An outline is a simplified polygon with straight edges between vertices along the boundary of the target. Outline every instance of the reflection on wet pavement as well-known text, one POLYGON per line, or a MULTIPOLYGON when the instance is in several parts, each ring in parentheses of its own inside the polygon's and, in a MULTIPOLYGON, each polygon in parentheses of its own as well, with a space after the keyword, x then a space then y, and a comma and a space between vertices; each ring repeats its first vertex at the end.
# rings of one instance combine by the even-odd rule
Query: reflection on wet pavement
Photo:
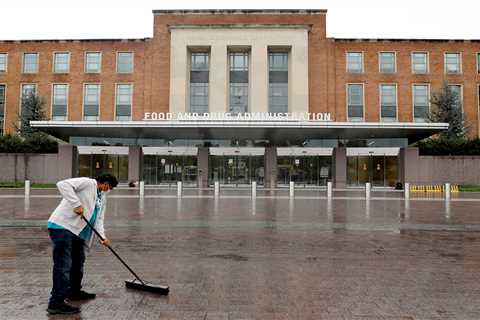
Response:
MULTIPOLYGON (((480 200, 447 202, 437 199, 412 200, 407 202, 388 194, 375 196, 368 202, 359 198, 361 193, 350 193, 332 200, 297 191, 295 199, 264 196, 253 200, 239 193, 217 198, 196 194, 177 199, 174 190, 142 199, 119 192, 109 197, 106 221, 106 229, 116 251, 148 282, 170 284, 171 294, 167 297, 125 289, 123 281, 130 278, 128 271, 106 250, 96 245, 87 259, 85 289, 97 292, 97 299, 81 305, 82 315, 70 319, 369 319, 480 319, 480 294, 478 276, 480 269, 480 200)), ((60 199, 54 197, 55 191, 42 191, 42 197, 31 197, 27 203, 23 198, 1 197, 0 203, 0 319, 63 319, 47 316, 45 310, 51 283, 51 255, 45 221, 60 199)))

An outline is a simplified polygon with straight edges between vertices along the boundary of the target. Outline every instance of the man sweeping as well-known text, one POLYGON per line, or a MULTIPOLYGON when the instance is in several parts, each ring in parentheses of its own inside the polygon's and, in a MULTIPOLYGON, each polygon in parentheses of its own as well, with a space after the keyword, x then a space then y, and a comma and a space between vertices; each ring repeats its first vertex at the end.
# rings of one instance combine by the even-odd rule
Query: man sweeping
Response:
POLYGON ((63 180, 57 183, 58 190, 63 198, 48 220, 48 230, 53 246, 53 284, 47 310, 48 314, 70 314, 79 313, 80 309, 66 303, 65 299, 70 301, 94 299, 96 295, 82 290, 83 267, 85 260, 85 247, 90 248, 95 235, 91 229, 81 217, 85 217, 98 231, 104 240, 99 242, 106 246, 110 246, 110 241, 106 238, 104 230, 104 216, 106 204, 106 194, 118 185, 116 177, 109 174, 104 174, 94 179, 82 177, 63 180))

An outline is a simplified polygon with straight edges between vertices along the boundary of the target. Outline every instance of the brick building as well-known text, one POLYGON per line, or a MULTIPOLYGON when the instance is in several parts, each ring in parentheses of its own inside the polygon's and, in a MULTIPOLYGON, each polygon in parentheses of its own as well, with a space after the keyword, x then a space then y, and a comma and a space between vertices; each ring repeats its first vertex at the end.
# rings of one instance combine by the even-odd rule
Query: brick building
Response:
POLYGON ((470 136, 479 136, 480 40, 359 39, 338 39, 326 37, 326 10, 154 10, 154 32, 152 38, 111 40, 0 41, 0 112, 2 132, 12 132, 17 115, 21 110, 21 98, 32 91, 45 99, 50 120, 34 123, 39 127, 69 141, 78 156, 71 175, 93 175, 106 170, 117 174, 122 181, 143 180, 152 184, 171 183, 178 180, 197 186, 206 186, 218 181, 227 185, 242 185, 254 181, 268 187, 285 185, 292 180, 304 186, 320 186, 331 180, 338 186, 356 186, 368 181, 380 186, 391 186, 404 179, 405 149, 409 144, 445 129, 447 124, 426 123, 431 96, 446 81, 459 97, 470 136))

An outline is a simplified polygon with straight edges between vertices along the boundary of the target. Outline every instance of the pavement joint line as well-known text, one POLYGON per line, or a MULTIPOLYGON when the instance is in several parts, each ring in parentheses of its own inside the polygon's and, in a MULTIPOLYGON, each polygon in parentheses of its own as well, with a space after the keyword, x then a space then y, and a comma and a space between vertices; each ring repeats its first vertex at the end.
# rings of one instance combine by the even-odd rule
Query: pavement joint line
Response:
MULTIPOLYGON (((198 221, 188 221, 164 223, 152 223, 152 221, 133 221, 129 220, 121 221, 116 220, 109 223, 109 227, 121 228, 140 227, 150 229, 194 228, 202 228, 235 229, 248 228, 249 230, 258 229, 293 230, 321 230, 325 231, 334 230, 381 231, 399 232, 404 231, 457 231, 480 232, 480 224, 459 224, 455 225, 433 224, 371 224, 367 223, 363 224, 347 223, 274 223, 266 222, 246 222, 240 223, 236 222, 228 223, 213 223, 198 221)), ((34 228, 47 229, 46 220, 25 220, 5 221, 0 221, 0 228, 34 228)))
MULTIPOLYGON (((322 196, 296 196, 292 198, 288 196, 256 196, 256 199, 280 199, 284 200, 288 199, 297 200, 328 200, 328 197, 322 196)), ((391 197, 371 197, 370 201, 446 201, 444 198, 411 198, 407 200, 403 198, 391 197)), ((215 199, 215 195, 184 195, 179 199, 215 199)), ((251 195, 220 195, 217 199, 252 199, 251 195)), ((114 199, 140 199, 139 195, 111 195, 107 198, 114 199)), ((179 198, 175 195, 146 195, 144 199, 152 199, 159 198, 170 199, 179 198)), ((450 199, 451 202, 480 202, 480 198, 457 198, 455 199, 450 199)), ((366 200, 365 197, 332 197, 331 200, 366 200)), ((30 198, 45 198, 60 199, 61 195, 30 195, 30 198)), ((0 195, 0 199, 20 199, 25 198, 25 195, 0 195)))

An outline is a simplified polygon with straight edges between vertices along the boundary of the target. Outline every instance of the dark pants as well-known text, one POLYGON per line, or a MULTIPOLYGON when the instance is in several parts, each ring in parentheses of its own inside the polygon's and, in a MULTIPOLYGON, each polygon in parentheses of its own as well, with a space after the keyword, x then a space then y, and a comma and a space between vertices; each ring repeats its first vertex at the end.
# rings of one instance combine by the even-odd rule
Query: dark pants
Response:
POLYGON ((81 288, 81 283, 83 276, 83 267, 85 259, 85 242, 80 238, 71 232, 65 229, 49 229, 49 233, 53 246, 53 260, 54 264, 53 269, 53 286, 49 303, 49 305, 55 305, 63 302, 67 295, 74 292, 78 292, 81 288))

